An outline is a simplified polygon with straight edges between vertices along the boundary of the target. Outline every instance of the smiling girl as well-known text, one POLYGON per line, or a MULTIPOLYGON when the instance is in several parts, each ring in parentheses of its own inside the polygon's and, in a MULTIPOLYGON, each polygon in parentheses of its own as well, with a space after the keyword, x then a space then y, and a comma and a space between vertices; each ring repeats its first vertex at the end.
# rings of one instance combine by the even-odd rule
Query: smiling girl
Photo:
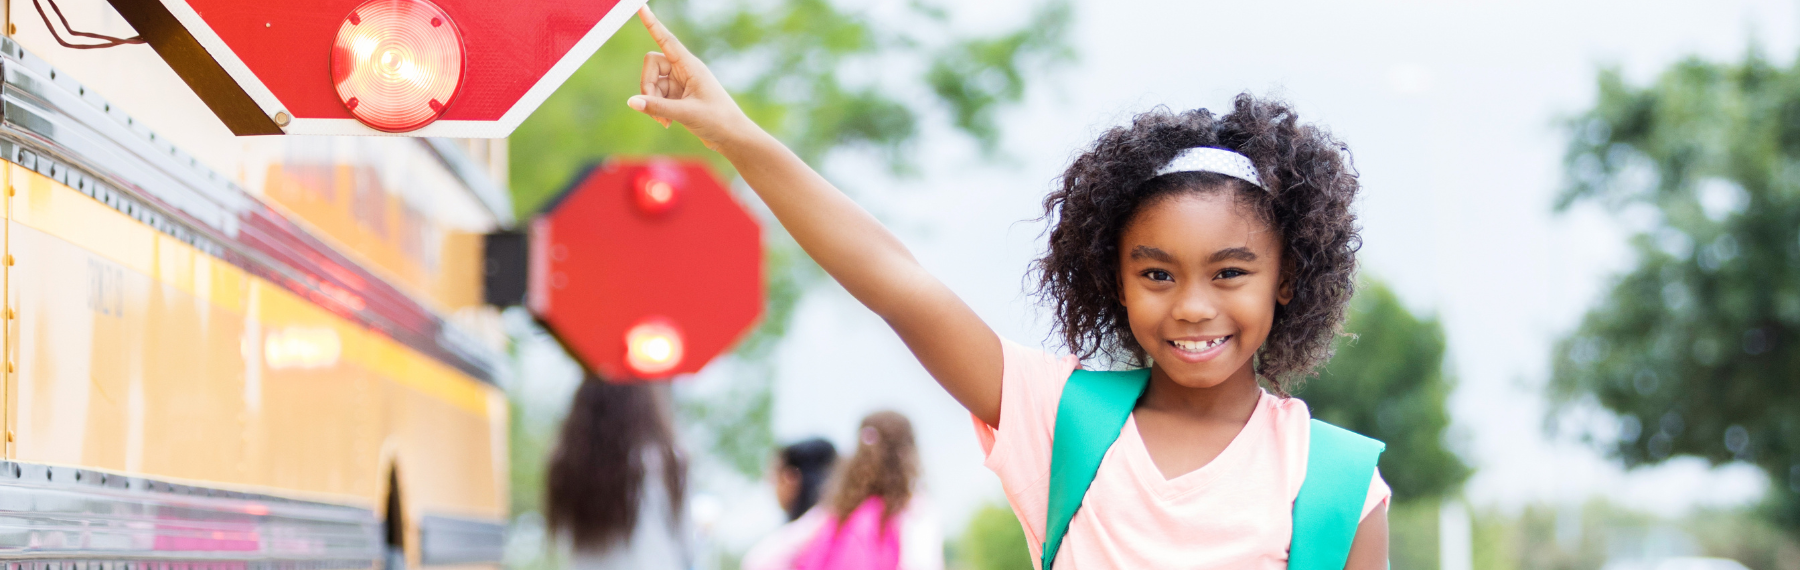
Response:
POLYGON ((1311 421, 1306 405, 1286 393, 1327 359, 1352 291, 1358 232, 1349 208, 1359 186, 1342 144, 1318 127, 1302 124, 1286 104, 1241 94, 1230 113, 1151 111, 1107 132, 1073 162, 1044 204, 1052 226, 1047 254, 1037 261, 1041 294, 1051 305, 1070 356, 1055 357, 1002 339, 877 221, 746 116, 702 63, 646 10, 639 13, 663 52, 647 54, 641 90, 628 104, 664 123, 679 122, 728 159, 807 253, 857 299, 885 319, 934 378, 973 415, 989 467, 998 474, 1040 568, 1385 568, 1387 555, 1386 486, 1372 465, 1380 444, 1311 421), (1122 364, 1133 371, 1097 374, 1080 369, 1082 362, 1122 364))

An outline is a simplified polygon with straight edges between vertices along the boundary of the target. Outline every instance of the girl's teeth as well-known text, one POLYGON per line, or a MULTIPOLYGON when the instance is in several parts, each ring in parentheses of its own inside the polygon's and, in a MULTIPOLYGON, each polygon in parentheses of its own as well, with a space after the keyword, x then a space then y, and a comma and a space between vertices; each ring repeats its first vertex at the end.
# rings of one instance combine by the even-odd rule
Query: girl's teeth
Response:
POLYGON ((1172 341, 1177 347, 1185 351, 1194 352, 1200 352, 1215 347, 1229 339, 1231 337, 1227 336, 1214 339, 1207 341, 1192 341, 1178 340, 1172 341))

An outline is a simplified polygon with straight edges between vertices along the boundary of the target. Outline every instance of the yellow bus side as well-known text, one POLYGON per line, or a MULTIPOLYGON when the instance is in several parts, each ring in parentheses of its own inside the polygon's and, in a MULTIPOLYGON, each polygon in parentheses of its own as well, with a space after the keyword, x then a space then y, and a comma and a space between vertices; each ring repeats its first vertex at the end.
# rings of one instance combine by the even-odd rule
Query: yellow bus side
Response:
POLYGON ((6 163, 13 196, 7 247, 15 262, 8 277, 7 300, 17 316, 9 322, 7 350, 18 367, 7 384, 7 459, 155 477, 241 491, 383 510, 389 469, 398 471, 407 521, 431 513, 500 521, 506 517, 505 405, 503 393, 404 345, 326 311, 285 288, 197 250, 32 170, 6 163))

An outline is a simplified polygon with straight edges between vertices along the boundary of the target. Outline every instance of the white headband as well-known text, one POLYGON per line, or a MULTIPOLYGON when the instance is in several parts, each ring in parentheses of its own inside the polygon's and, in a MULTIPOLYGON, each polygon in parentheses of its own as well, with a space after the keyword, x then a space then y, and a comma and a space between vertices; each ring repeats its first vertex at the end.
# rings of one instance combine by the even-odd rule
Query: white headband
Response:
POLYGON ((1229 150, 1207 147, 1196 147, 1183 150, 1166 165, 1157 171, 1155 177, 1180 172, 1209 172, 1226 175, 1246 181, 1258 187, 1263 188, 1256 169, 1252 161, 1243 155, 1229 150))

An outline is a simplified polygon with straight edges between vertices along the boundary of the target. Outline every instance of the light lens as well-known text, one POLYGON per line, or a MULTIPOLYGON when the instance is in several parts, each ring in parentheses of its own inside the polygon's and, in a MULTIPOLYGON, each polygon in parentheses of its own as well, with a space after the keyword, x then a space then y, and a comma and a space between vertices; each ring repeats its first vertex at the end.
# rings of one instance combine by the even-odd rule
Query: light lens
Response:
POLYGON ((653 216, 662 214, 672 209, 678 203, 680 190, 672 179, 677 177, 659 175, 658 169, 648 169, 638 176, 633 188, 634 200, 637 206, 642 212, 653 216))
POLYGON ((408 132, 434 122, 443 112, 460 85, 464 59, 462 38, 447 13, 427 0, 371 0, 355 8, 340 25, 332 55, 333 80, 338 94, 353 116, 368 126, 386 132, 408 132))
POLYGON ((625 340, 627 347, 626 362, 632 371, 643 377, 657 377, 681 365, 684 351, 684 342, 681 332, 672 322, 660 317, 650 317, 642 320, 627 331, 625 340))

